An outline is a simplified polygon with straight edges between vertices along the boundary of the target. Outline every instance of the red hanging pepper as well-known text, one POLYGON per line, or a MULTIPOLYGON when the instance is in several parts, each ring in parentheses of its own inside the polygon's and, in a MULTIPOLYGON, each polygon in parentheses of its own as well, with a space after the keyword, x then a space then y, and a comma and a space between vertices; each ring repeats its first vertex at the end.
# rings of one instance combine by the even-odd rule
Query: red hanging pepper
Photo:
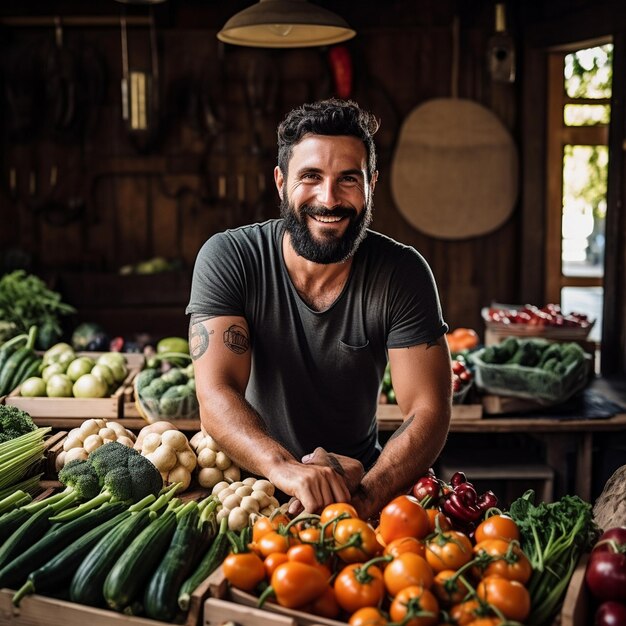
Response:
POLYGON ((353 73, 351 56, 346 46, 341 45, 332 47, 329 51, 328 54, 334 82, 334 86, 336 94, 339 98, 344 99, 349 98, 352 92, 352 85, 353 73))

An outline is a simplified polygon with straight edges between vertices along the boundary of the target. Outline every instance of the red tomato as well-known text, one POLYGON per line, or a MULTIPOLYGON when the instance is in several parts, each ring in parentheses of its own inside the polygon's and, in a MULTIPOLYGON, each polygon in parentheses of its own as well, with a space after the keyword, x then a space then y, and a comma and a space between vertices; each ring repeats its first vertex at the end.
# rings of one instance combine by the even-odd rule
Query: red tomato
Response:
POLYGON ((415 537, 420 539, 426 536, 429 530, 429 525, 428 516, 425 510, 413 496, 405 495, 397 497, 385 506, 381 512, 380 519, 380 533, 385 542, 388 543, 395 539, 406 537, 415 537))
POLYGON ((387 590, 391 596, 395 596, 403 589, 407 587, 416 585, 429 588, 433 585, 434 575, 432 570, 424 558, 416 554, 410 552, 406 552, 401 554, 387 565, 383 572, 384 580, 387 590))

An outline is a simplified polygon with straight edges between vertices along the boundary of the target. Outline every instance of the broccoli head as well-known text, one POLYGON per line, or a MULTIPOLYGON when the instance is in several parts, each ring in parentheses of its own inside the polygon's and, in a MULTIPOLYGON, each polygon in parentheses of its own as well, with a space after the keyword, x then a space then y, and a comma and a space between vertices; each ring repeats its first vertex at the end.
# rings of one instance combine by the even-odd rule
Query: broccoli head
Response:
POLYGON ((101 492, 101 487, 98 476, 92 466, 87 461, 79 460, 73 460, 66 464, 59 472, 59 481, 74 491, 77 498, 88 500, 97 496, 101 492))
POLYGON ((86 461, 73 461, 67 464, 59 474, 60 481, 73 488, 81 498, 88 501, 56 518, 67 522, 92 509, 111 501, 137 502, 150 495, 156 496, 163 488, 163 480, 158 470, 150 461, 135 450, 117 442, 109 442, 91 452, 86 461), (84 473, 90 475, 90 486, 95 486, 95 491, 90 495, 84 495, 73 481, 84 473))
POLYGON ((13 405, 0 405, 0 443, 13 439, 37 429, 37 427, 29 414, 13 405))

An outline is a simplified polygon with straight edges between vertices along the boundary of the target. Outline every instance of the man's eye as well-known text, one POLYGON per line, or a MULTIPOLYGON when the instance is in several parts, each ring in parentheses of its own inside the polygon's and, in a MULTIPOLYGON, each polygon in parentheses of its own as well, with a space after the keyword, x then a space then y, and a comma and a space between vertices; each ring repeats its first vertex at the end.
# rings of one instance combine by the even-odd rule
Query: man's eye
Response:
POLYGON ((342 176, 341 182, 347 183, 350 184, 355 184, 358 182, 356 178, 352 176, 344 176, 343 178, 342 176))
POLYGON ((304 179, 311 179, 316 180, 318 177, 318 175, 314 173, 306 173, 302 175, 303 180, 304 179))

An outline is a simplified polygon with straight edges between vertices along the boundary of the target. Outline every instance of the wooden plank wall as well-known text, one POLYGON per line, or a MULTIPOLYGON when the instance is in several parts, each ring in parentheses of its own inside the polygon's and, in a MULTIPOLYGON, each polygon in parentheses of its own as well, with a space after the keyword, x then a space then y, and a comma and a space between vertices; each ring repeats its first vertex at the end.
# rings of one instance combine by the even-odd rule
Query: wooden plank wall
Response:
MULTIPOLYGON (((87 102, 102 97, 86 109, 84 132, 75 136, 55 131, 50 102, 37 101, 35 130, 29 135, 4 125, 1 150, 3 185, 0 194, 0 249, 19 248, 31 255, 33 271, 64 276, 63 286, 80 272, 82 280, 99 272, 114 273, 120 266, 158 255, 182 260, 187 279, 199 248, 209 235, 237 224, 278 216, 277 197, 273 185, 276 125, 288 110, 302 102, 332 94, 332 82, 325 50, 262 51, 218 45, 215 35, 224 18, 237 10, 237 2, 223 9, 191 2, 170 10, 159 30, 160 116, 153 147, 143 151, 128 135, 121 118, 120 90, 121 68, 119 27, 69 27, 64 30, 64 46, 76 54, 89 55, 91 71, 78 86, 87 102), (257 120, 259 151, 254 151, 255 138, 246 87, 249 74, 260 79, 268 67, 271 71, 261 83, 264 107, 257 120), (85 209, 65 225, 51 223, 67 217, 66 210, 50 211, 50 202, 69 203, 85 209), (210 101, 221 131, 216 137, 206 126, 201 104, 210 101), (11 190, 8 177, 12 168, 17 174, 17 189, 11 190), (56 166, 57 186, 51 189, 50 176, 56 166), (30 193, 29 179, 34 176, 38 186, 30 193), (225 198, 219 194, 225 180, 225 198)), ((451 0, 394 0, 384 13, 354 0, 333 4, 356 28, 359 36, 348 44, 354 61, 355 81, 354 98, 382 118, 378 139, 380 175, 375 197, 375 228, 419 249, 430 263, 439 286, 446 319, 452 327, 471 326, 482 332, 480 309, 493 301, 516 302, 519 291, 519 211, 500 229, 484 237, 455 242, 432 239, 411 227, 395 207, 389 186, 391 158, 402 119, 426 99, 450 96, 452 22, 457 4, 451 0)), ((459 4, 460 28, 459 96, 477 101, 492 109, 516 137, 518 124, 517 85, 494 85, 485 69, 486 42, 493 26, 493 3, 476 0, 459 4)), ((26 50, 35 60, 53 56, 52 29, 6 27, 2 58, 15 58, 15 50, 26 50)), ((128 26, 130 67, 151 72, 148 30, 144 26, 128 26)), ((72 289, 71 297, 82 312, 98 313, 83 289, 72 289)), ((185 301, 179 295, 162 297, 181 317, 185 301)), ((115 317, 120 327, 111 332, 126 332, 128 324, 115 317)), ((81 14, 80 7, 67 1, 68 10, 81 14)), ((155 278, 154 289, 165 288, 155 278)))

